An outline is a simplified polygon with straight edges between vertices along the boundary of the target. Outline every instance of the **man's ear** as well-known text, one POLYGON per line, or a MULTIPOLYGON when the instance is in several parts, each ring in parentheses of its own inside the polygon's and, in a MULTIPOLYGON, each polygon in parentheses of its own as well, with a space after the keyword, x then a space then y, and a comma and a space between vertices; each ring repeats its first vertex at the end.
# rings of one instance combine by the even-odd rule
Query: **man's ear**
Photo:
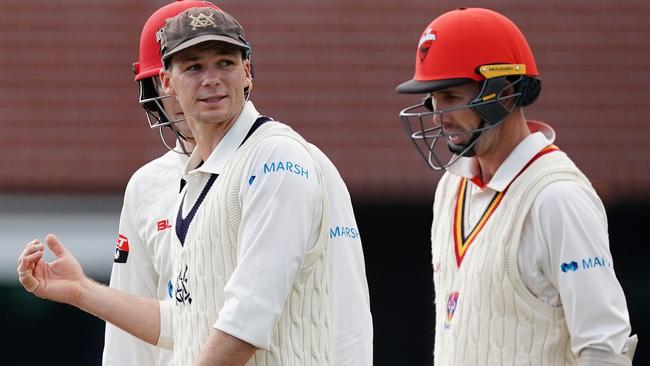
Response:
POLYGON ((246 87, 245 85, 244 91, 246 95, 250 95, 250 93, 253 87, 252 77, 251 70, 251 65, 250 60, 244 60, 244 64, 246 87))
POLYGON ((175 92, 171 84, 171 75, 170 71, 163 68, 159 71, 159 76, 161 81, 161 85, 165 93, 166 94, 172 96, 176 96, 175 92))
POLYGON ((252 73, 251 64, 250 60, 245 60, 243 61, 244 65, 244 68, 246 76, 247 81, 252 82, 252 73))

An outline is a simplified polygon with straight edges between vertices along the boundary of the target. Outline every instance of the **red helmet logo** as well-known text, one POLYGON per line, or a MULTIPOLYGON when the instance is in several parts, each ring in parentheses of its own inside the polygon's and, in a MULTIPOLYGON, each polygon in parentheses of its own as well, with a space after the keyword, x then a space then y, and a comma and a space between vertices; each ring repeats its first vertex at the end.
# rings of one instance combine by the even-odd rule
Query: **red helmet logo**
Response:
POLYGON ((424 60, 427 55, 433 41, 437 40, 436 32, 429 27, 427 28, 421 37, 418 46, 418 58, 420 63, 424 62, 424 60))

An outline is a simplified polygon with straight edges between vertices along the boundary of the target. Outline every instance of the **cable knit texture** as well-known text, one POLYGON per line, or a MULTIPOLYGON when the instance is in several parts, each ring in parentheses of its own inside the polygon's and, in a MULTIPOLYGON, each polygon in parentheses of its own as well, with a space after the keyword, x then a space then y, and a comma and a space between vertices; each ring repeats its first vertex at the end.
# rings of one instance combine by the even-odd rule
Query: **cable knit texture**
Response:
POLYGON ((537 194, 550 183, 562 180, 571 180, 591 187, 589 181, 563 152, 557 151, 542 156, 531 165, 510 185, 501 202, 482 230, 471 244, 459 267, 454 251, 453 228, 454 209, 461 177, 446 173, 439 183, 434 204, 434 223, 432 227, 432 258, 434 266, 436 321, 434 356, 435 365, 461 365, 465 366, 504 365, 575 365, 575 356, 571 353, 569 336, 562 308, 554 308, 543 303, 527 290, 519 274, 517 262, 517 251, 524 220, 537 194), (449 295, 458 292, 454 315, 448 316, 449 295))
MULTIPOLYGON (((187 265, 187 283, 192 300, 176 304, 174 316, 174 347, 176 365, 192 365, 200 352, 200 348, 206 341, 224 303, 224 288, 237 264, 237 246, 241 216, 241 205, 238 192, 246 177, 242 175, 255 147, 262 139, 272 136, 283 136, 297 141, 311 152, 310 145, 289 127, 278 122, 269 122, 262 125, 234 154, 206 197, 189 229, 185 246, 174 245, 175 273, 182 273, 187 265)), ((316 245, 307 253, 282 312, 278 315, 269 350, 259 349, 246 365, 255 366, 329 365, 329 331, 330 323, 327 248, 329 220, 329 207, 325 184, 319 168, 317 170, 322 193, 322 217, 320 235, 316 245)))

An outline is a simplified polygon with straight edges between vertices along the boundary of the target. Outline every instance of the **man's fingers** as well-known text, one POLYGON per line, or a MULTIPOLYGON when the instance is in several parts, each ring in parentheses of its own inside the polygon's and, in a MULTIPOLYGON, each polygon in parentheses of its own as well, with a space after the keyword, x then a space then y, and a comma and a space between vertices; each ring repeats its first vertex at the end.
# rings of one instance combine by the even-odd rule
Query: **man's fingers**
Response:
POLYGON ((33 268, 38 261, 42 258, 44 252, 42 249, 33 252, 28 255, 24 255, 18 268, 20 272, 21 271, 25 271, 24 270, 33 268))
POLYGON ((37 250, 43 250, 44 248, 42 244, 36 239, 35 239, 27 243, 27 244, 21 253, 18 259, 19 264, 21 260, 24 256, 25 256, 30 254, 37 250))
POLYGON ((19 264, 17 269, 19 282, 29 292, 34 292, 39 288, 40 282, 34 275, 34 270, 38 262, 42 257, 44 253, 44 246, 37 238, 28 243, 19 258, 18 262, 19 264))
POLYGON ((51 251, 53 252, 55 256, 59 258, 63 256, 65 254, 66 250, 65 248, 58 239, 57 237, 52 234, 48 234, 46 238, 46 242, 51 251))
MULTIPOLYGON (((19 281, 28 292, 33 292, 38 288, 40 284, 39 280, 34 277, 32 269, 25 269, 18 272, 19 281)), ((33 254, 38 254, 37 252, 33 254)))
POLYGON ((44 245, 39 243, 37 244, 32 244, 32 245, 25 248, 21 254, 20 258, 19 256, 19 260, 22 258, 34 253, 34 252, 41 251, 41 253, 44 249, 44 245))
POLYGON ((41 244, 37 244, 30 247, 25 248, 25 249, 19 258, 17 271, 22 272, 29 269, 29 270, 33 269, 36 264, 42 258, 44 251, 44 246, 41 244))
POLYGON ((27 276, 19 279, 21 283, 27 292, 33 292, 37 290, 40 285, 40 281, 38 280, 30 274, 30 275, 27 276))
POLYGON ((35 239, 27 243, 25 247, 26 247, 26 248, 30 246, 31 245, 38 244, 41 242, 37 239, 35 239))

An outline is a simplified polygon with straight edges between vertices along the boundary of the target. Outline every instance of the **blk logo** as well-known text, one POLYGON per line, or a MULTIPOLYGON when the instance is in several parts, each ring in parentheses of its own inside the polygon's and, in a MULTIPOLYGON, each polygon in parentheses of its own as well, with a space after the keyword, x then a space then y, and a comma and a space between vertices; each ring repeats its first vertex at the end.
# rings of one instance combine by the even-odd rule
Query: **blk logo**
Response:
POLYGON ((565 273, 566 273, 570 271, 577 271, 578 267, 578 263, 574 261, 572 261, 568 263, 562 263, 561 268, 561 270, 565 273))
POLYGON ((165 219, 157 221, 157 230, 158 232, 163 231, 167 229, 171 228, 171 226, 169 220, 170 219, 165 219))

